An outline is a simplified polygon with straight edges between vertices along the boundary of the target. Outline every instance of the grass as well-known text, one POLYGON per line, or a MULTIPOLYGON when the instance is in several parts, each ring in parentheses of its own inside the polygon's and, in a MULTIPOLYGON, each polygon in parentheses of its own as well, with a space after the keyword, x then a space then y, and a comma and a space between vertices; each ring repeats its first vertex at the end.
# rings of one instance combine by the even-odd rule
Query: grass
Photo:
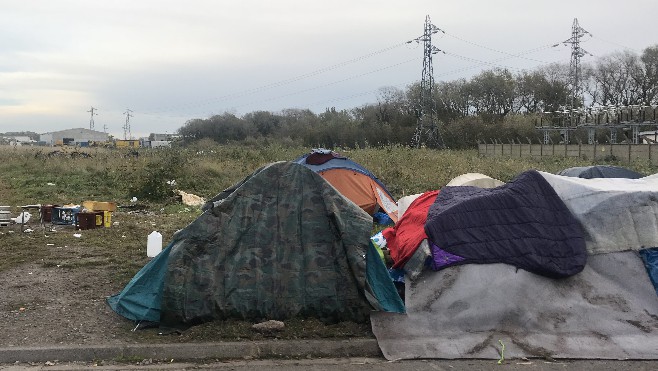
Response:
MULTIPOLYGON (((22 204, 81 204, 84 200, 113 201, 122 206, 131 206, 130 198, 137 196, 140 208, 121 208, 113 217, 113 227, 80 231, 81 237, 75 239, 73 228, 58 226, 53 232, 33 224, 34 233, 21 233, 14 228, 0 228, 0 271, 35 263, 47 268, 58 267, 93 270, 104 269, 109 271, 106 290, 119 291, 148 261, 146 254, 146 237, 153 229, 161 232, 165 246, 176 231, 185 227, 201 213, 200 208, 183 205, 170 195, 171 187, 165 183, 175 179, 177 188, 209 199, 269 162, 295 159, 310 149, 299 147, 287 147, 275 144, 257 147, 237 146, 216 146, 206 142, 195 147, 157 150, 140 150, 140 157, 127 157, 123 151, 107 149, 89 149, 89 157, 73 156, 64 151, 56 156, 49 155, 50 148, 0 148, 0 204, 12 206, 12 214, 17 215, 22 204), (69 248, 53 254, 53 249, 65 246, 69 248)), ((440 188, 456 176, 470 172, 479 172, 506 182, 525 170, 536 169, 554 173, 567 167, 593 165, 591 161, 575 158, 548 158, 536 159, 488 158, 479 156, 476 150, 463 151, 416 149, 400 146, 389 146, 381 148, 335 149, 369 169, 385 184, 396 198, 440 188)), ((329 326, 312 319, 294 319, 286 322, 286 329, 278 334, 266 335, 250 331, 251 322, 229 320, 195 326, 177 338, 158 337, 156 331, 134 332, 135 341, 154 341, 255 340, 274 336, 282 339, 336 337, 371 336, 369 324, 343 323, 329 326)), ((623 166, 648 174, 658 172, 657 168, 644 161, 623 166)))
MULTIPOLYGON (((141 253, 145 248, 147 234, 156 229, 163 234, 163 241, 168 241, 176 230, 183 228, 200 214, 199 208, 186 206, 169 196, 172 187, 165 183, 175 179, 177 188, 209 199, 268 162, 294 159, 307 152, 308 148, 283 146, 275 144, 251 147, 234 145, 220 146, 205 142, 195 147, 151 150, 142 150, 139 157, 126 156, 126 152, 109 149, 87 149, 89 157, 71 156, 74 151, 69 149, 0 147, 0 204, 11 205, 13 215, 17 215, 23 204, 81 204, 84 200, 113 201, 121 205, 131 205, 130 198, 139 193, 149 195, 143 188, 162 188, 167 191, 157 199, 138 198, 144 210, 125 209, 115 221, 119 224, 112 228, 85 231, 83 238, 71 242, 69 234, 35 232, 28 235, 0 230, 5 248, 0 249, 0 271, 26 262, 43 260, 44 265, 57 264, 48 260, 47 244, 89 246, 91 257, 62 262, 70 267, 84 267, 106 264, 115 265, 118 278, 129 278, 146 261, 141 253), (59 152, 57 156, 48 155, 53 151, 59 152)), ((593 165, 591 161, 575 158, 490 158, 479 156, 476 150, 455 151, 449 150, 414 149, 402 146, 388 146, 381 148, 349 149, 340 148, 336 150, 368 168, 385 184, 396 198, 407 195, 441 188, 456 176, 469 172, 479 172, 507 182, 526 169, 536 169, 554 173, 567 167, 593 165)), ((646 174, 657 172, 649 163, 637 162, 626 166, 646 174)))

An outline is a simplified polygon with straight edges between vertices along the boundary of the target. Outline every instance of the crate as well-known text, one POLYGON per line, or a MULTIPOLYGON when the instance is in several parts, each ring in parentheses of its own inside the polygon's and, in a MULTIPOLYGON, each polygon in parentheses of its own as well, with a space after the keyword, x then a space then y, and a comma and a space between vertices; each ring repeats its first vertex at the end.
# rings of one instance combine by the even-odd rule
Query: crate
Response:
POLYGON ((112 220, 111 222, 112 216, 112 212, 110 211, 103 211, 103 224, 105 228, 110 228, 112 224, 112 220))
POLYGON ((84 208, 91 211, 108 211, 113 212, 117 210, 117 204, 114 202, 89 201, 88 201, 84 201, 82 204, 83 208, 84 208))
POLYGON ((63 225, 76 225, 76 217, 79 212, 80 214, 81 208, 79 207, 53 207, 52 212, 52 216, 51 220, 52 224, 63 225))
POLYGON ((80 212, 76 214, 75 219, 75 223, 76 229, 83 230, 93 229, 98 227, 102 224, 103 216, 103 212, 90 212, 84 211, 86 212, 80 212))
POLYGON ((11 217, 10 206, 0 206, 0 226, 1 226, 5 227, 10 225, 11 223, 11 217))
POLYGON ((41 215, 41 221, 44 223, 51 223, 52 221, 53 208, 59 206, 57 205, 41 205, 41 211, 40 209, 41 215))

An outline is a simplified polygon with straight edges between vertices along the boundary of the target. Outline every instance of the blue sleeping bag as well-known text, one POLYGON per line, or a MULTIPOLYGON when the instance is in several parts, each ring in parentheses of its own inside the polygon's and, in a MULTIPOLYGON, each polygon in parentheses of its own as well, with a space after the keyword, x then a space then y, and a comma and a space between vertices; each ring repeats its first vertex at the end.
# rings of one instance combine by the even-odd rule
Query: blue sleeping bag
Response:
POLYGON ((586 264, 587 254, 581 226, 546 180, 537 171, 531 170, 521 174, 511 182, 497 188, 487 189, 466 186, 444 187, 429 210, 425 230, 431 243, 434 269, 440 269, 451 265, 471 263, 506 263, 534 273, 553 278, 567 277, 579 273, 586 264))

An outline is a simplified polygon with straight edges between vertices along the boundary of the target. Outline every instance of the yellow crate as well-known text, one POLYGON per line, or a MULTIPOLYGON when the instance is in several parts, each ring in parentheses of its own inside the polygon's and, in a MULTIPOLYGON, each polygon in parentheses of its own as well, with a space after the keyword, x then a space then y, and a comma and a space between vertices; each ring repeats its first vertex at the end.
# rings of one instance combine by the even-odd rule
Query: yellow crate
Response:
POLYGON ((117 210, 117 206, 115 202, 110 202, 90 201, 85 201, 81 204, 85 209, 93 211, 108 211, 113 212, 117 210))
POLYGON ((112 212, 110 211, 103 211, 103 224, 105 228, 107 228, 111 227, 112 223, 111 220, 112 212))

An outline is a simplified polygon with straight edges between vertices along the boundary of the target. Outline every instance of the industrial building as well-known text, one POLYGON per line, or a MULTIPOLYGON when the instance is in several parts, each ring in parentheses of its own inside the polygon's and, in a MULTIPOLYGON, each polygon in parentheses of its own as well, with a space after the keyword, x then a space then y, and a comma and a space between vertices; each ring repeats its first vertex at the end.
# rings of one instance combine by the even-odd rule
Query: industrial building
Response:
POLYGON ((171 147, 172 142, 181 138, 181 135, 177 134, 167 134, 151 133, 148 138, 141 138, 140 141, 142 147, 148 148, 171 147))
POLYGON ((41 134, 40 137, 40 143, 43 145, 47 145, 54 146, 58 145, 87 146, 91 143, 104 143, 109 141, 109 133, 101 132, 83 128, 77 128, 75 129, 71 129, 47 133, 41 134))

